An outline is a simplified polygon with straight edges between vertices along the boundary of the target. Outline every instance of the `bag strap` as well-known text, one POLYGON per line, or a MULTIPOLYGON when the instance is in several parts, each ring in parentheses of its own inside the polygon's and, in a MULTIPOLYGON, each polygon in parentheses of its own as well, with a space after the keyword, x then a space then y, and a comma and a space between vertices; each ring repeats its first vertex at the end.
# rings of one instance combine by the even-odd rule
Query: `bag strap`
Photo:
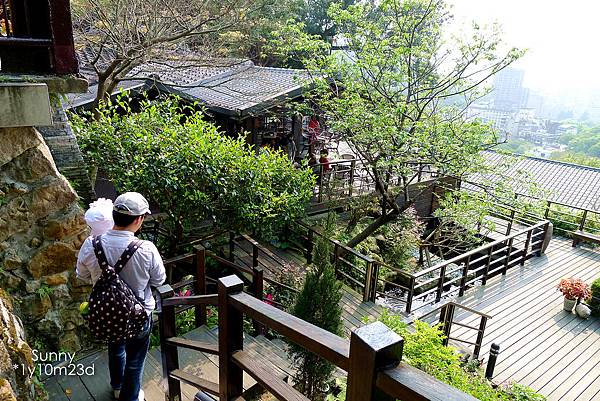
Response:
MULTIPOLYGON (((138 239, 131 241, 127 247, 117 261, 114 267, 116 274, 119 274, 125 265, 135 253, 141 245, 142 241, 138 239)), ((101 241, 101 235, 92 238, 92 244, 94 248, 95 255, 98 260, 99 266, 103 272, 108 266, 110 266, 106 257, 101 241)))
POLYGON ((101 243, 101 239, 102 235, 98 235, 92 239, 92 244, 94 249, 95 255, 98 261, 100 267, 103 272, 109 265, 103 248, 101 243))
POLYGON ((138 250, 142 243, 142 241, 138 239, 131 241, 127 247, 117 261, 114 267, 117 274, 119 274, 123 268, 134 254, 138 250))

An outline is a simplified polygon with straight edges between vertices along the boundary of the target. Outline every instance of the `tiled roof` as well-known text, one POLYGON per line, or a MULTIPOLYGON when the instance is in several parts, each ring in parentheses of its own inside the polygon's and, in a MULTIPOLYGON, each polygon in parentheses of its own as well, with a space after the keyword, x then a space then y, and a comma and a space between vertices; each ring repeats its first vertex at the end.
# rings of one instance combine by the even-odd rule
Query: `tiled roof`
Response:
MULTIPOLYGON (((303 80, 307 78, 306 72, 298 70, 255 66, 252 62, 246 61, 214 59, 201 65, 192 61, 182 61, 161 63, 151 62, 143 64, 133 69, 127 76, 130 80, 125 80, 117 87, 115 94, 121 90, 145 90, 154 85, 162 91, 177 94, 185 98, 205 104, 207 108, 217 112, 239 117, 271 107, 275 103, 300 96, 303 86, 303 80)), ((90 85, 88 93, 69 96, 69 107, 80 107, 91 103, 95 97, 97 85, 90 85)))
MULTIPOLYGON (((516 174, 520 171, 524 171, 531 175, 532 179, 543 189, 549 191, 548 200, 587 209, 600 211, 600 169, 545 159, 524 156, 519 158, 508 168, 507 175, 516 174)), ((485 156, 493 166, 502 164, 507 156, 494 152, 484 152, 485 156)), ((517 192, 526 192, 524 188, 512 188, 517 192)), ((471 179, 477 181, 478 177, 472 177, 471 179)))

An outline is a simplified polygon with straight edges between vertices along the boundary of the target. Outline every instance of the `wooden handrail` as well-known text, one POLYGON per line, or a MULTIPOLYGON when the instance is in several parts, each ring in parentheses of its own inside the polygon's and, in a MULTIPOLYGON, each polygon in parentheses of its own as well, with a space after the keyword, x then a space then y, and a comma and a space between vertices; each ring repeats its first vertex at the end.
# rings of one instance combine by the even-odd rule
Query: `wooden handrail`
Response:
POLYGON ((178 297, 180 296, 171 297, 163 299, 162 304, 164 306, 173 306, 194 305, 192 306, 201 305, 216 305, 218 301, 218 298, 216 294, 209 294, 207 295, 200 295, 184 296, 178 297))
POLYGON ((544 227, 548 222, 544 221, 536 224, 535 225, 519 231, 508 236, 491 242, 483 245, 470 251, 445 261, 439 263, 435 265, 430 268, 420 271, 412 275, 415 277, 419 277, 426 274, 433 272, 440 269, 444 265, 458 262, 469 257, 477 254, 483 251, 487 251, 489 248, 502 243, 509 239, 528 234, 530 232, 535 229, 544 227))
POLYGON ((477 401, 477 399, 451 386, 441 382, 419 370, 405 363, 400 363, 397 367, 383 371, 378 374, 376 383, 377 387, 393 397, 404 400, 433 401, 477 401))
POLYGON ((308 350, 328 360, 344 370, 348 370, 349 345, 346 340, 340 337, 263 302, 243 292, 240 292, 230 296, 231 303, 234 307, 250 317, 286 337, 290 340, 302 346, 308 350))

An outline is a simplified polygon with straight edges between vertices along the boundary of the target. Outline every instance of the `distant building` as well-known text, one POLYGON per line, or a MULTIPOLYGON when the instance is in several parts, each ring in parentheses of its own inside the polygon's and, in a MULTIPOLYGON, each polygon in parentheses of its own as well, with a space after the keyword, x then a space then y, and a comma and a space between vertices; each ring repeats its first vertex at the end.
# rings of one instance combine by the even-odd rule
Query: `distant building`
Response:
POLYGON ((494 109, 514 112, 527 106, 529 90, 523 87, 524 71, 515 69, 504 69, 495 76, 492 94, 494 109))
POLYGON ((468 119, 478 119, 485 123, 489 123, 502 134, 506 134, 509 130, 509 126, 513 113, 508 111, 493 109, 490 108, 486 105, 472 105, 467 108, 466 115, 468 119))

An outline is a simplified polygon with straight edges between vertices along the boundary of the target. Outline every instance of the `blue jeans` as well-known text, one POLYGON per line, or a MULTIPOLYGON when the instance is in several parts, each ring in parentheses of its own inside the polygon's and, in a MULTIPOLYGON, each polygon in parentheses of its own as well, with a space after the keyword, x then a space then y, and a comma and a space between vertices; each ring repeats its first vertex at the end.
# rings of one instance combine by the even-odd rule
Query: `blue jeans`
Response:
POLYGON ((112 388, 116 390, 120 389, 119 401, 137 401, 141 387, 145 359, 148 351, 152 326, 152 320, 150 316, 142 332, 137 337, 127 340, 123 340, 116 342, 109 342, 108 347, 109 369, 112 388))

